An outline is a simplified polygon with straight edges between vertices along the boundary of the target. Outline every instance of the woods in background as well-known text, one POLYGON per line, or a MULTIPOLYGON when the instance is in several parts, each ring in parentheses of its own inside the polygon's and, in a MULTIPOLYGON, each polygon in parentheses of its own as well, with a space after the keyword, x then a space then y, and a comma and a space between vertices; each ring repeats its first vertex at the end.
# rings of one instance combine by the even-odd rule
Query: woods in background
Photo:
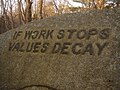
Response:
POLYGON ((72 0, 75 2, 81 3, 81 6, 79 7, 74 7, 69 1, 71 0, 0 0, 0 34, 5 32, 11 29, 15 28, 19 26, 27 23, 33 20, 41 19, 52 16, 65 13, 81 12, 87 10, 95 9, 112 8, 119 7, 120 5, 120 0, 72 0))

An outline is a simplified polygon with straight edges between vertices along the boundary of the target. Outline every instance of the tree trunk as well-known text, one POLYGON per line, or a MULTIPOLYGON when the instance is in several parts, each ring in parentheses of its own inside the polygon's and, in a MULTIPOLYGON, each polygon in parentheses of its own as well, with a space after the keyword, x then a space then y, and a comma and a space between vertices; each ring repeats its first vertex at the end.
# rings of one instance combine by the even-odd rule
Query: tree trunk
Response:
POLYGON ((5 9, 5 4, 3 0, 1 0, 1 4, 3 12, 4 20, 4 24, 5 26, 3 31, 2 32, 2 33, 8 30, 7 24, 8 26, 7 17, 7 13, 5 9))
POLYGON ((13 13, 13 7, 11 1, 11 0, 10 1, 10 10, 11 22, 11 28, 13 29, 14 28, 14 24, 13 13))
POLYGON ((53 3, 55 7, 57 13, 59 14, 59 10, 56 4, 55 0, 53 0, 53 3))
POLYGON ((18 12, 19 22, 20 26, 22 24, 22 20, 21 9, 21 0, 17 0, 18 6, 18 12))
POLYGON ((31 0, 26 0, 26 22, 30 22, 32 19, 32 13, 31 8, 32 4, 31 0))
POLYGON ((39 19, 43 19, 43 0, 37 0, 37 16, 39 19))
POLYGON ((104 8, 105 0, 97 0, 96 5, 97 3, 97 9, 103 9, 104 8))
POLYGON ((26 13, 23 7, 23 4, 21 2, 21 13, 22 23, 24 23, 25 25, 26 21, 26 13))

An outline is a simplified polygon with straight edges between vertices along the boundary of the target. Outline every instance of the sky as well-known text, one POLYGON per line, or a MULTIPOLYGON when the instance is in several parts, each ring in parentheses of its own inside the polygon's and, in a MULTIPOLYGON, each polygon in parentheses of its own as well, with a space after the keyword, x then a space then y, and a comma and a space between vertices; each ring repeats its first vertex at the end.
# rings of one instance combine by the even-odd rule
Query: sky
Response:
POLYGON ((73 2, 73 0, 69 0, 69 3, 75 7, 81 7, 82 5, 82 4, 77 2, 73 2))
MULTIPOLYGON (((72 0, 67 0, 65 1, 69 1, 70 4, 74 7, 82 7, 82 3, 76 2, 75 2, 72 0)), ((55 0, 56 3, 59 4, 59 1, 64 3, 65 0, 55 0)), ((110 0, 111 1, 108 0, 107 4, 108 3, 112 3, 112 1, 110 0)), ((45 0, 48 1, 53 1, 51 0, 45 0)), ((79 1, 80 0, 78 0, 78 1, 79 1)))
MULTIPOLYGON (((73 0, 68 0, 70 4, 74 7, 81 7, 82 5, 82 4, 77 2, 73 2, 73 0)), ((65 0, 55 0, 56 3, 59 4, 59 1, 65 4, 64 1, 65 0)), ((53 1, 51 0, 45 0, 48 1, 53 1)))

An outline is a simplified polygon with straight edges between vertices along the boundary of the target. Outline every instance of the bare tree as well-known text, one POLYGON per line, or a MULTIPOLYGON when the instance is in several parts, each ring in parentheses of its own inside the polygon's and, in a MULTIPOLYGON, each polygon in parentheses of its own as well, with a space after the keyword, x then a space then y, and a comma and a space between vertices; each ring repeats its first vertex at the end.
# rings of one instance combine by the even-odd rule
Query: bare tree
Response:
POLYGON ((12 1, 11 0, 9 1, 10 7, 10 12, 11 20, 11 24, 12 30, 14 28, 14 24, 13 13, 13 8, 12 1))
POLYGON ((7 12, 5 8, 5 6, 6 6, 4 1, 2 0, 1 1, 1 5, 3 13, 4 22, 5 28, 4 29, 6 30, 2 31, 3 32, 9 29, 8 28, 7 25, 8 27, 7 17, 7 12))
POLYGON ((34 11, 33 15, 33 19, 37 20, 37 1, 35 0, 34 3, 34 7, 33 5, 32 11, 34 11))
POLYGON ((23 3, 21 1, 21 9, 22 21, 24 23, 26 23, 26 13, 24 8, 23 7, 23 3))
POLYGON ((39 19, 43 19, 43 0, 37 0, 37 15, 39 19))
POLYGON ((105 5, 105 0, 97 0, 96 3, 97 9, 103 9, 105 5))
POLYGON ((56 4, 55 0, 53 0, 53 3, 55 7, 57 13, 59 14, 59 10, 56 4))
POLYGON ((26 2, 26 22, 30 22, 32 19, 32 11, 31 10, 32 4, 31 0, 25 0, 26 2))
POLYGON ((21 26, 22 22, 22 18, 21 5, 21 0, 17 0, 18 7, 18 11, 19 23, 21 26))

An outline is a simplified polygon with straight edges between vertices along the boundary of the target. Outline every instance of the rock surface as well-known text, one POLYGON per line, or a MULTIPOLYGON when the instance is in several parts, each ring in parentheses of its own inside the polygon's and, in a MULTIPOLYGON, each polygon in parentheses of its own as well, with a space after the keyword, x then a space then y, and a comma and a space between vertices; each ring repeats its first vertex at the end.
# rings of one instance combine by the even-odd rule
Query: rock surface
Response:
POLYGON ((112 10, 92 11, 80 13, 67 14, 56 16, 41 20, 33 21, 30 23, 20 27, 14 30, 9 31, 1 35, 0 36, 0 90, 119 90, 120 88, 120 9, 110 9, 112 10))

